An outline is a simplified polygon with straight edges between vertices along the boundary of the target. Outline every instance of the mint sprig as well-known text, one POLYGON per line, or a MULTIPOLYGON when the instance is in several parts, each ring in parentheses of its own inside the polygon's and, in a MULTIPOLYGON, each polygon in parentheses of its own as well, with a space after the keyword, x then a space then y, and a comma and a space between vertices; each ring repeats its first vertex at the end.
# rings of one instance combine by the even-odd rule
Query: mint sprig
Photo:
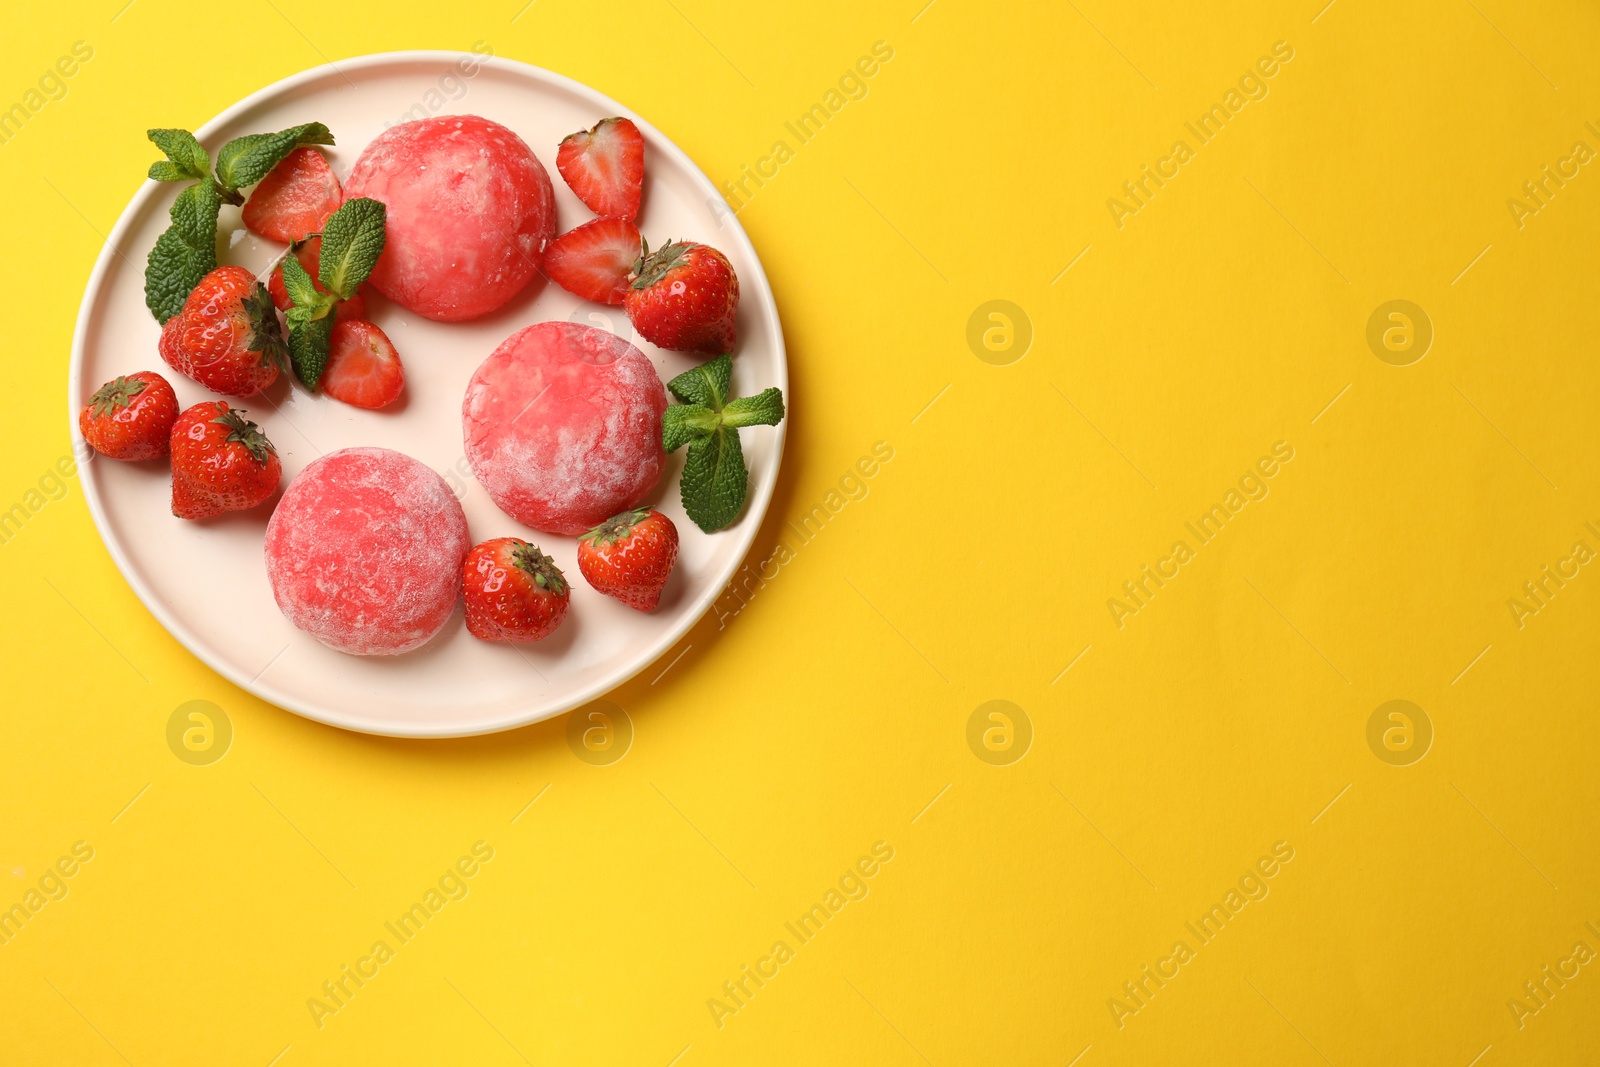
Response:
POLYGON ((289 356, 295 374, 308 388, 316 389, 328 360, 335 310, 340 302, 354 296, 374 268, 386 244, 386 205, 368 198, 354 198, 347 201, 326 220, 322 233, 318 280, 324 288, 320 291, 291 248, 282 261, 285 289, 293 305, 284 315, 289 328, 289 356))
POLYGON ((218 213, 223 202, 238 205, 245 203, 241 190, 257 183, 295 147, 308 144, 332 145, 335 139, 322 123, 308 123, 275 133, 247 135, 226 143, 219 152, 214 174, 210 157, 191 132, 180 129, 150 129, 146 136, 168 157, 149 166, 148 178, 163 182, 194 181, 179 193, 170 210, 171 224, 149 253, 146 275, 146 304, 162 325, 181 311, 188 294, 203 277, 217 266, 216 241, 218 213))
POLYGON ((724 529, 736 520, 748 494, 748 475, 738 433, 740 427, 778 424, 786 414, 781 391, 773 386, 751 397, 731 398, 732 356, 726 353, 672 379, 666 386, 681 403, 669 407, 663 416, 663 448, 670 453, 687 444, 688 450, 680 483, 680 495, 687 515, 706 533, 724 529))

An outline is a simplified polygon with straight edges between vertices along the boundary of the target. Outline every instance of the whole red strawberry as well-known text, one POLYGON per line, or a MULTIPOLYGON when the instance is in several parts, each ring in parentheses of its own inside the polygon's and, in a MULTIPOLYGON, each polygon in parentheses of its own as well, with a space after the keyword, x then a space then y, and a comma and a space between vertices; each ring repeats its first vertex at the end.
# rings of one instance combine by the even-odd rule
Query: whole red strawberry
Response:
POLYGON ((119 376, 100 387, 79 415, 79 429, 86 442, 98 452, 113 459, 134 461, 161 458, 169 454, 171 429, 178 416, 177 400, 170 384, 156 372, 140 372, 127 376, 119 376))
POLYGON ((279 486, 282 465, 273 446, 255 424, 244 419, 242 411, 234 410, 224 401, 206 401, 184 411, 171 428, 172 510, 175 517, 199 519, 254 507, 267 501, 279 486))
POLYGON ((463 585, 467 629, 480 640, 496 642, 532 642, 547 637, 558 628, 567 611, 570 599, 570 587, 554 562, 534 545, 516 538, 505 537, 488 540, 473 548, 464 562, 463 585))
POLYGON ((672 521, 654 508, 644 507, 619 514, 591 530, 580 538, 577 552, 580 571, 596 590, 640 611, 652 611, 657 605, 678 554, 679 535, 672 521))
POLYGON ((175 369, 217 393, 238 397, 252 396, 273 383, 288 358, 274 306, 266 288, 245 268, 229 265, 213 270, 191 291, 180 314, 167 321, 159 345, 162 357, 175 369))
POLYGON ((716 356, 733 349, 736 338, 735 320, 740 296, 737 277, 725 255, 705 245, 691 242, 669 243, 651 254, 647 248, 634 270, 635 277, 624 302, 628 317, 642 337, 661 348, 716 356))

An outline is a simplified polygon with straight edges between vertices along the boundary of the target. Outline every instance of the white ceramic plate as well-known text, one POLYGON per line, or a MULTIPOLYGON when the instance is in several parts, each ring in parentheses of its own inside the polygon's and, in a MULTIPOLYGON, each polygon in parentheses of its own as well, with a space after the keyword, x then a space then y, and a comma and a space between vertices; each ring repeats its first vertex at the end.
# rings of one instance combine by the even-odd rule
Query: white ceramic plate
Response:
MULTIPOLYGON (((652 501, 676 522, 682 539, 678 564, 657 612, 639 613, 589 589, 576 568, 575 540, 531 531, 498 510, 472 476, 464 458, 460 409, 467 380, 481 361, 514 331, 537 321, 573 320, 612 330, 633 341, 651 358, 664 381, 700 361, 657 349, 635 336, 621 310, 587 303, 537 278, 517 299, 488 318, 462 324, 431 323, 376 297, 371 314, 400 350, 407 374, 406 396, 389 411, 364 412, 281 381, 261 397, 238 402, 278 446, 287 484, 312 458, 355 444, 385 446, 413 456, 437 470, 460 495, 474 541, 518 535, 544 547, 573 581, 571 609, 559 632, 541 643, 516 647, 481 643, 467 633, 460 610, 440 635, 420 651, 401 657, 352 657, 329 650, 287 623, 274 604, 263 565, 263 534, 272 505, 197 524, 170 515, 168 470, 163 463, 125 464, 98 457, 81 468, 90 511, 116 564, 150 611, 187 648, 230 681, 287 710, 347 729, 398 736, 458 736, 504 730, 549 717, 593 700, 640 672, 673 646, 719 595, 747 552, 774 490, 785 428, 744 430, 742 443, 751 474, 749 501, 737 524, 712 536, 701 533, 683 514, 676 492, 683 453, 674 453, 652 501)), ((327 153, 342 180, 363 148, 389 123, 430 114, 473 113, 507 125, 528 143, 552 176, 560 233, 592 217, 555 172, 555 150, 563 136, 611 115, 629 116, 645 134, 647 172, 641 230, 654 246, 669 239, 700 239, 727 254, 742 284, 735 386, 741 396, 775 384, 787 392, 785 351, 774 300, 755 251, 708 178, 675 145, 637 115, 592 89, 556 74, 509 60, 418 50, 345 60, 292 76, 241 101, 195 132, 212 154, 231 137, 314 121, 326 122, 340 143, 327 153), (469 78, 457 63, 464 57, 481 64, 469 78)), ((75 438, 77 414, 97 386, 120 373, 154 369, 172 381, 183 407, 214 397, 164 364, 156 348, 160 329, 144 305, 142 268, 179 187, 147 181, 124 211, 95 267, 78 318, 69 377, 69 406, 75 438)), ((237 208, 223 207, 223 260, 263 273, 284 247, 243 231, 237 208)), ((151 116, 151 125, 174 124, 171 116, 151 116)))

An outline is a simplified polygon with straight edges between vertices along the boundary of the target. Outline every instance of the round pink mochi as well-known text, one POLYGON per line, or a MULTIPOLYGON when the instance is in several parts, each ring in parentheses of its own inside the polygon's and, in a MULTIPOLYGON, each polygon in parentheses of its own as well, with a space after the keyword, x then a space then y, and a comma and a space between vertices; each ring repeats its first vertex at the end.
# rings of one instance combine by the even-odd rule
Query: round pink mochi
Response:
POLYGON ((335 452, 309 463, 287 488, 268 525, 264 544, 268 576, 276 600, 285 617, 329 648, 356 655, 396 655, 414 650, 429 641, 451 617, 459 597, 462 568, 471 544, 464 511, 441 477, 420 462, 393 450, 360 446, 335 452))
POLYGON ((462 321, 488 314, 511 300, 541 269, 544 249, 554 234, 555 206, 552 185, 544 167, 522 139, 506 127, 475 115, 431 117, 391 127, 369 144, 358 159, 344 187, 346 198, 368 197, 386 204, 388 240, 370 280, 381 293, 417 314, 440 321, 462 321))
POLYGON ((658 482, 664 462, 661 422, 667 403, 664 387, 651 361, 631 344, 609 332, 565 321, 535 324, 513 335, 481 364, 469 382, 463 405, 465 452, 475 475, 498 507, 522 523, 545 532, 575 536, 642 502, 658 482))

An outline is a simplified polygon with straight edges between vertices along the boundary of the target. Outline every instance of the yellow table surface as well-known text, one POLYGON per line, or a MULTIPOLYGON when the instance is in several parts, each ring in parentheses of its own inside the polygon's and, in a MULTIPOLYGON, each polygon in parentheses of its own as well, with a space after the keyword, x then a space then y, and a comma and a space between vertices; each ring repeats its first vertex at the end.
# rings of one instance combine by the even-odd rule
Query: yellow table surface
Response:
POLYGON ((830 3, 779 8, 719 0, 358 4, 94 0, 8 7, 0 103, 21 102, 27 121, 0 129, 6 387, 0 390, 0 510, 17 506, 0 550, 6 704, 0 727, 0 908, 0 1035, 5 1064, 1036 1064, 1592 1064, 1600 1024, 1600 876, 1596 829, 1600 592, 1596 244, 1600 236, 1600 11, 1576 2, 1139 4, 830 3), (478 44, 591 84, 645 114, 730 192, 775 287, 791 356, 790 445, 742 585, 655 666, 611 696, 632 721, 632 746, 562 718, 504 735, 430 744, 353 735, 269 707, 212 674, 160 628, 114 570, 72 476, 63 387, 78 300, 102 243, 153 157, 146 126, 195 126, 254 89, 332 57, 478 44), (168 720, 191 700, 211 703, 222 759, 169 742, 168 720))

